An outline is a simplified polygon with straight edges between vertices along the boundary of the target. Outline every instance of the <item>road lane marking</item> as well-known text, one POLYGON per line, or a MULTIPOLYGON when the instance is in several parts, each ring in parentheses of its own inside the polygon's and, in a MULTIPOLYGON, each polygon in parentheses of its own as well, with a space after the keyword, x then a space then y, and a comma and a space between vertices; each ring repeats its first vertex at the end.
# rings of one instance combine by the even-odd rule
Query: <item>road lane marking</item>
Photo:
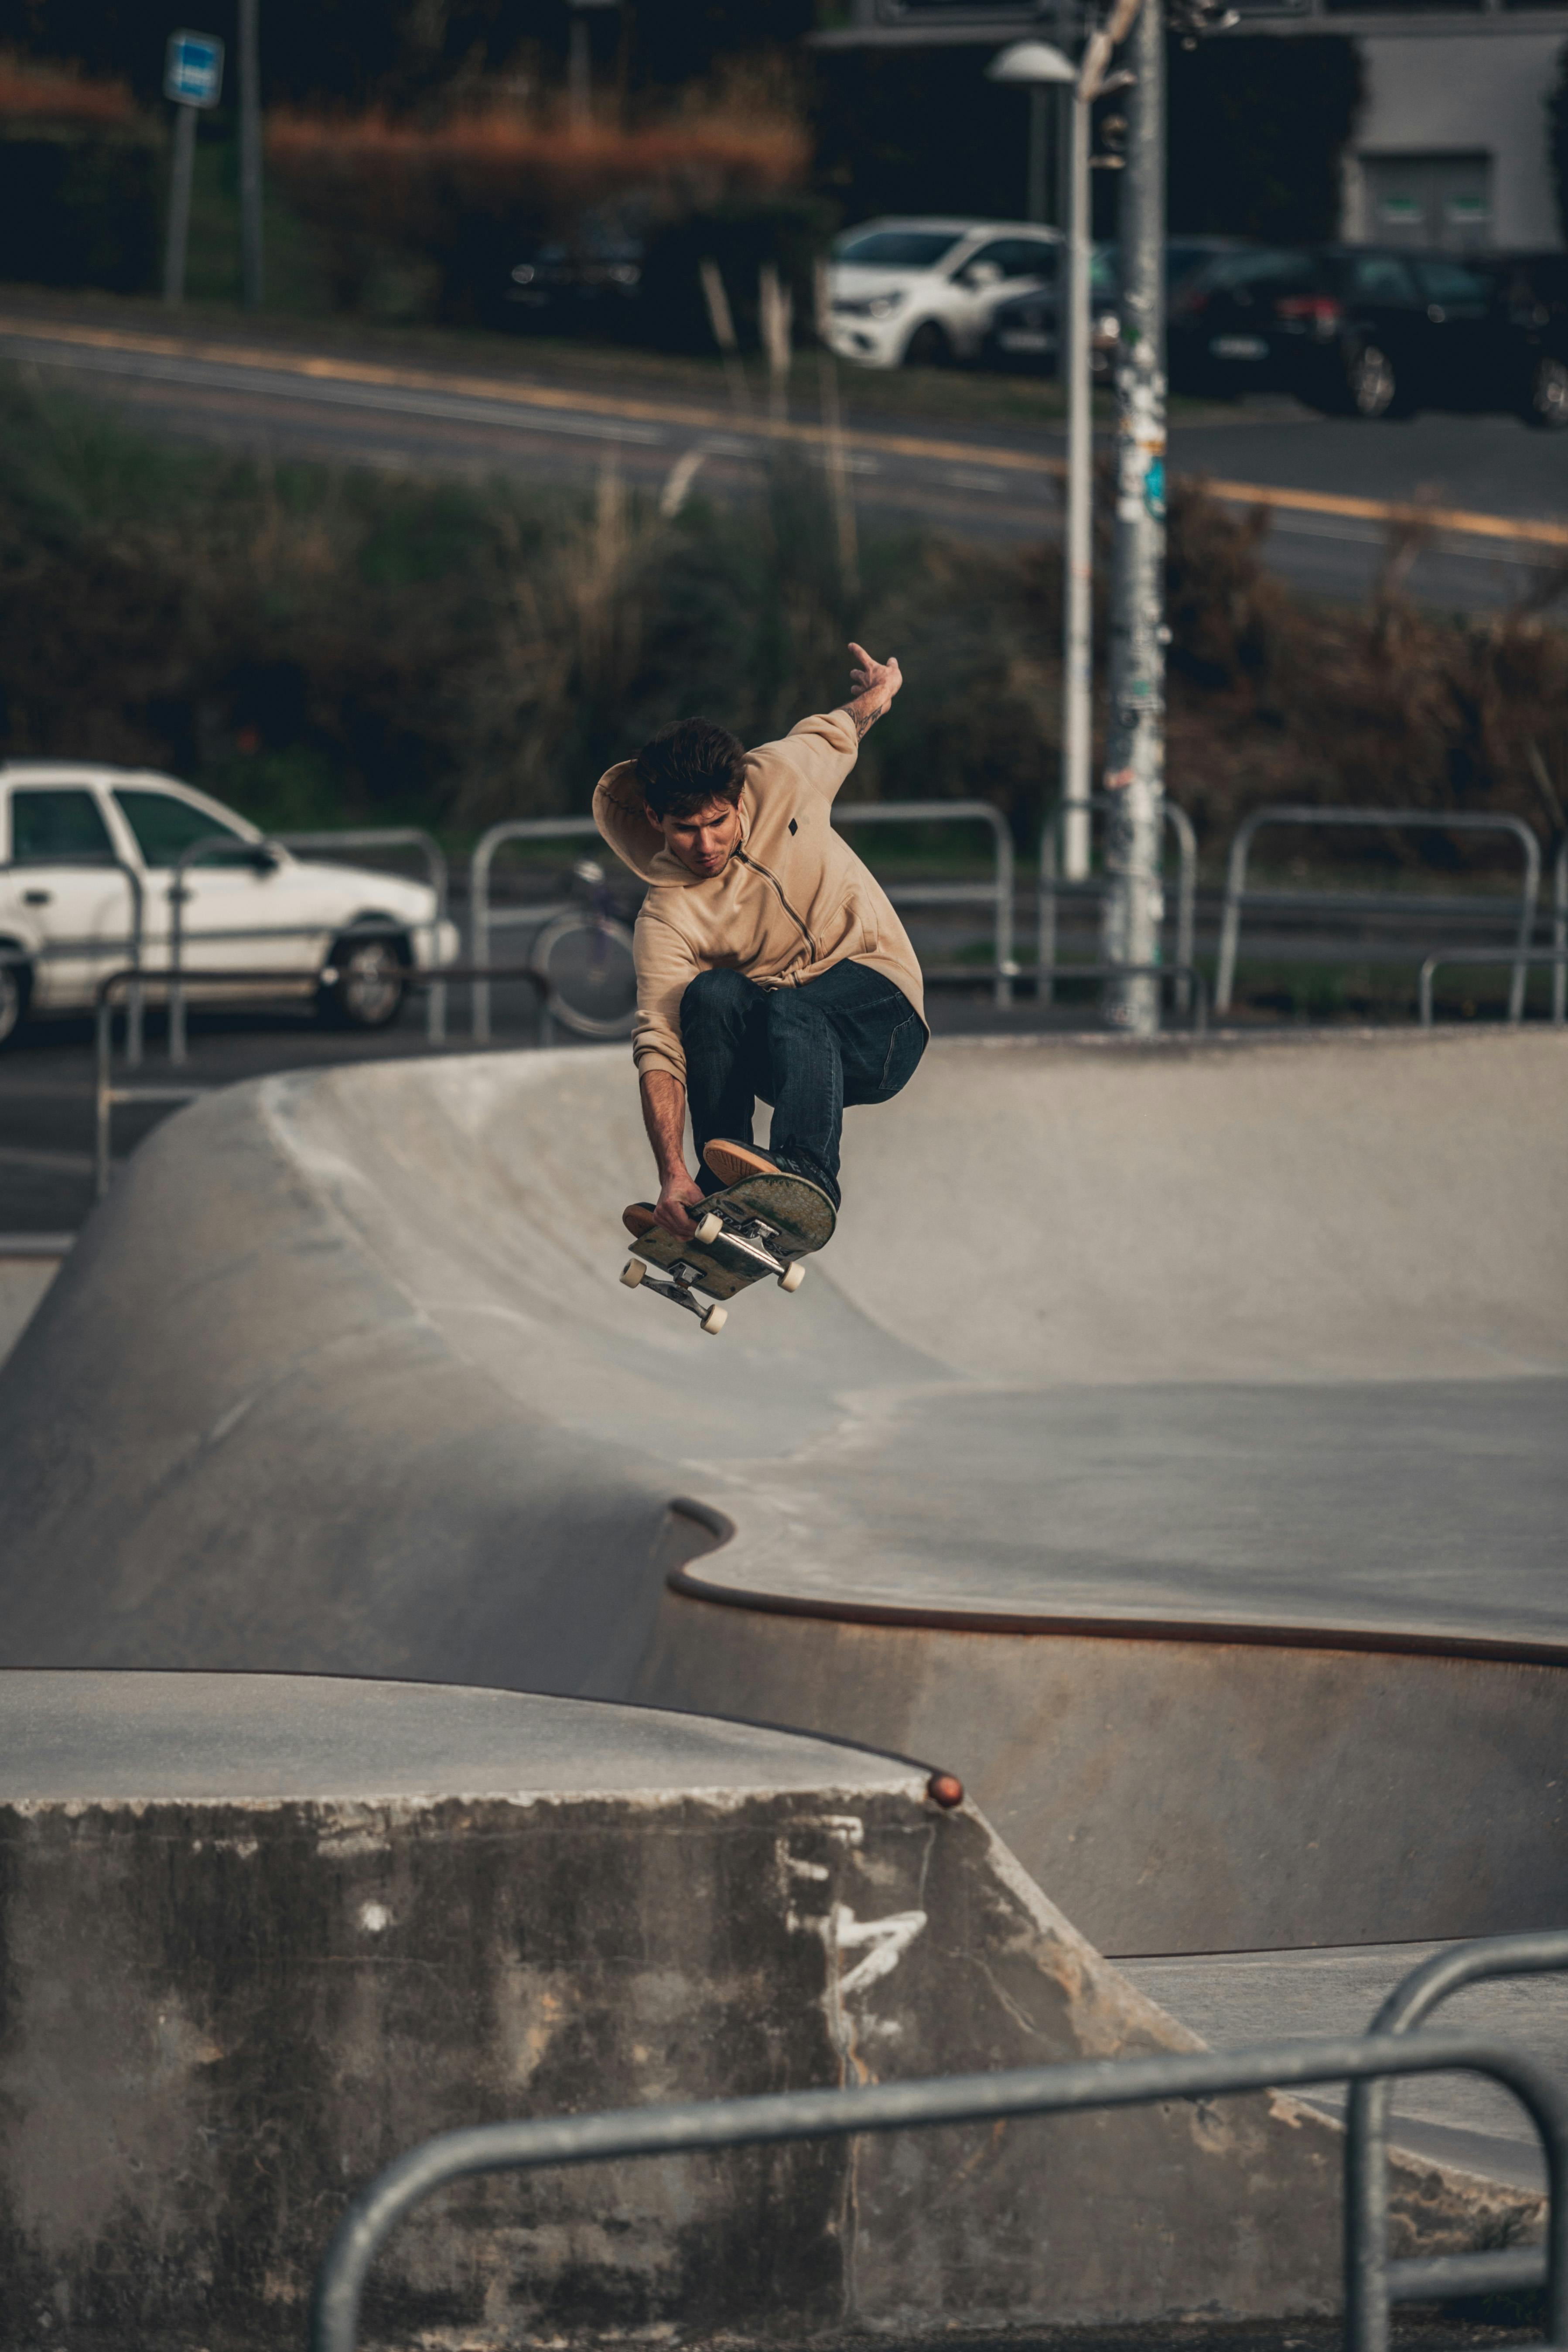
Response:
MULTIPOLYGON (((505 413, 497 421, 523 421, 517 412, 542 411, 563 429, 587 437, 612 437, 604 429, 612 418, 649 426, 682 425, 744 441, 749 451, 771 438, 821 447, 831 438, 822 427, 799 422, 759 421, 746 438, 725 413, 679 403, 649 402, 491 377, 393 367, 380 362, 191 340, 0 314, 0 338, 185 362, 300 380, 321 388, 335 387, 346 405, 357 388, 494 405, 505 413)), ((1453 534, 1568 550, 1568 520, 1509 516, 1231 480, 1189 473, 1182 475, 1224 503, 1383 523, 1414 524, 1453 534)), ((928 437, 848 430, 843 436, 847 447, 875 455, 895 455, 1061 479, 1066 460, 1053 456, 928 437)), ((658 433, 635 436, 657 446, 658 433)))

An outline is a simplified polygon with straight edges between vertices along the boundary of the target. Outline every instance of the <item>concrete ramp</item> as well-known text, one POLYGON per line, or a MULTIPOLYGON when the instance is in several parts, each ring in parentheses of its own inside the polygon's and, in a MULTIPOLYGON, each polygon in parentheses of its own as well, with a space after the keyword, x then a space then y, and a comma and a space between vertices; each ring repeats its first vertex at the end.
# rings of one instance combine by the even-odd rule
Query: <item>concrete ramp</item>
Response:
POLYGON ((595 1051, 363 1066, 241 1087, 173 1120, 138 1153, 0 1377, 0 1523, 7 1527, 0 1661, 17 1665, 193 1666, 399 1675, 620 1697, 785 1723, 931 1758, 960 1772, 1028 1869, 1100 1948, 1125 1954, 1381 1944, 1555 1923, 1568 1906, 1559 1768, 1568 1396, 1568 1059, 1560 1035, 1531 1033, 1133 1046, 1116 1042, 942 1044, 894 1106, 851 1114, 841 1231, 797 1297, 746 1297, 721 1339, 618 1282, 618 1209, 648 1182, 633 1083, 622 1056, 595 1051))
MULTIPOLYGON (((1025 1877, 973 1809, 943 1810, 905 1763, 803 1738, 629 1708, 477 1690, 295 1677, 0 1673, 0 1947, 5 1953, 5 2033, 0 2044, 0 2217, 5 2346, 299 2345, 312 2270, 352 2189, 433 2131, 500 2118, 1192 2046, 1193 2039, 1099 1958, 1025 1877)), ((1256 2097, 471 2181, 401 2226, 374 2270, 365 2340, 494 2348, 589 2338, 817 2344, 1016 2326, 1326 2309, 1337 2297, 1335 2129, 1290 2100, 1256 2097)), ((1490 2243, 1532 2219, 1535 2201, 1397 2164, 1393 2201, 1401 2244, 1435 2252, 1490 2243)))

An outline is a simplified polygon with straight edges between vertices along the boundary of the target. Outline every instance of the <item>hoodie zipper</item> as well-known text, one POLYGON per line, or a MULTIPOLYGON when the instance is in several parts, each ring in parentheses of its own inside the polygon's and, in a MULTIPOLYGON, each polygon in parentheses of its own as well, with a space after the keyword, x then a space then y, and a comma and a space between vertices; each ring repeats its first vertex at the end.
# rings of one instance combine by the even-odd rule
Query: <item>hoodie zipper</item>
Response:
POLYGON ((737 848, 734 854, 742 864, 764 877, 772 884, 784 911, 796 925, 811 953, 812 961, 819 960, 817 947, 805 925, 786 898, 777 877, 767 867, 759 862, 751 858, 743 850, 737 848))

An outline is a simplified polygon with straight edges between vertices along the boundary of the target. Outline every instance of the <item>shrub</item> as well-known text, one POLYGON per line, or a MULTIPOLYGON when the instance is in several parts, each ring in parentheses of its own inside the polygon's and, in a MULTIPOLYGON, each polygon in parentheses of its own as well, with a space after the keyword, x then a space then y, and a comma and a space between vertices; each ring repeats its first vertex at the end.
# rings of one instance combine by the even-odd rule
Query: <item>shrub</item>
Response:
POLYGON ((787 116, 759 111, 695 110, 639 127, 535 118, 514 108, 489 107, 455 114, 434 126, 374 111, 342 119, 280 110, 268 120, 268 155, 273 171, 298 210, 323 233, 333 251, 332 275, 341 299, 353 299, 374 247, 394 247, 429 259, 440 271, 442 312, 450 318, 469 315, 528 236, 567 232, 583 214, 607 205, 630 204, 654 222, 778 189, 802 175, 807 160, 803 131, 787 116))
MULTIPOLYGON (((82 404, 0 377, 0 755, 88 755, 167 767, 207 783, 264 822, 418 821, 468 831, 499 816, 584 810, 597 774, 672 717, 700 712, 760 742, 847 690, 847 639, 900 655, 908 686, 864 748, 855 790, 872 797, 984 797, 1005 812, 1025 847, 1058 788, 1060 552, 867 529, 855 592, 840 577, 822 476, 787 455, 751 505, 710 509, 693 499, 673 520, 608 472, 592 494, 548 497, 505 480, 474 488, 256 466, 164 450, 82 404)), ((1525 607, 1465 624, 1418 614, 1400 595, 1397 560, 1364 611, 1312 604, 1289 593, 1264 570, 1265 526, 1178 482, 1171 501, 1168 781, 1212 854, 1249 808, 1278 799, 1501 812, 1558 825, 1568 744, 1568 634, 1525 607)), ((1390 858, 1432 856, 1433 845, 1398 835, 1390 858)))
POLYGON ((121 291, 140 291, 153 281, 156 270, 163 142, 154 125, 139 118, 127 87, 0 56, 0 278, 59 286, 95 285, 121 291))

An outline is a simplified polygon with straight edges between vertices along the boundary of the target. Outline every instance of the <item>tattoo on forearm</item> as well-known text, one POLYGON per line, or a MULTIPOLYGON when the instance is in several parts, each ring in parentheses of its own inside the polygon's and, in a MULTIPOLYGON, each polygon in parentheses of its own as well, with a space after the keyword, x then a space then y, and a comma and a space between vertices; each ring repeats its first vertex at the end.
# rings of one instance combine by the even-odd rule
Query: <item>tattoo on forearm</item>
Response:
POLYGON ((858 740, 862 740, 882 712, 862 709, 858 702, 850 702, 841 707, 851 719, 856 730, 858 740))

